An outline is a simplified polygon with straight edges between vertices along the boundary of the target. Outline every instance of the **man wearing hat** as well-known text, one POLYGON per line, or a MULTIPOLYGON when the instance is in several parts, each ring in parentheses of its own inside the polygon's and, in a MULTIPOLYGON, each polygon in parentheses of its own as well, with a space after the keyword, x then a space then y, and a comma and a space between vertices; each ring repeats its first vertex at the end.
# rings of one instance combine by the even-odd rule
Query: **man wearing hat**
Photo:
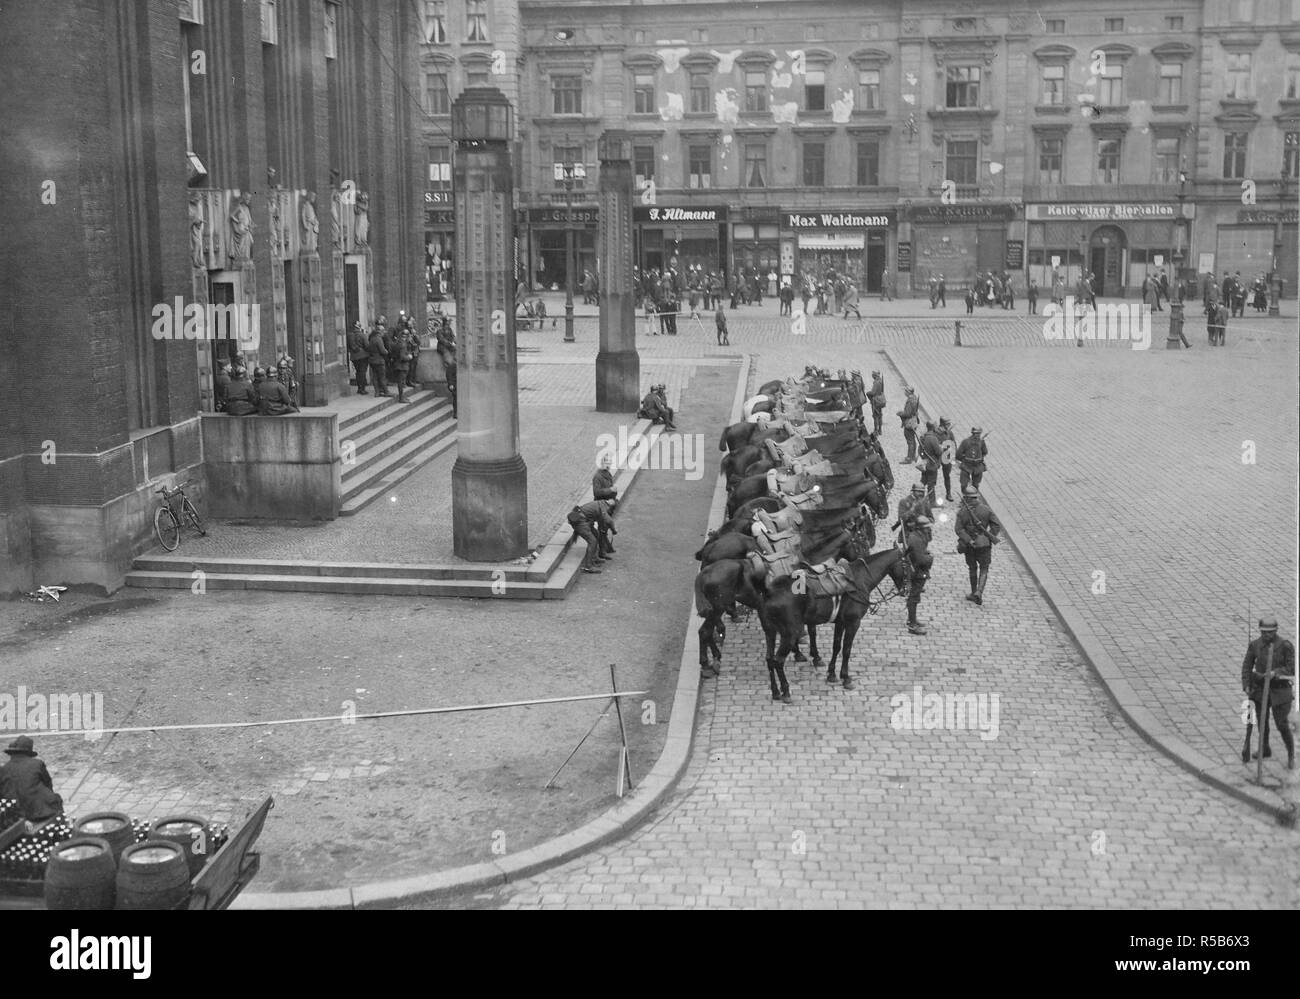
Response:
POLYGON ((673 420, 673 410, 666 404, 666 385, 654 385, 644 398, 638 412, 639 417, 651 420, 652 424, 662 423, 669 430, 676 429, 673 420))
POLYGON ((982 428, 972 426, 971 435, 960 443, 956 451, 955 456, 961 467, 960 484, 964 494, 967 485, 972 485, 978 491, 986 466, 987 445, 982 436, 982 428))
POLYGON ((973 485, 963 487, 963 501, 956 518, 955 529, 958 540, 958 552, 964 555, 970 577, 971 591, 965 598, 980 606, 991 563, 992 546, 1000 541, 1002 526, 996 516, 983 500, 973 485))
POLYGON ((878 436, 882 430, 882 422, 883 410, 886 404, 884 382, 880 371, 873 371, 871 388, 868 394, 868 398, 871 404, 874 424, 874 433, 878 436))
POLYGON ((928 502, 932 506, 942 506, 944 501, 936 497, 936 486, 943 455, 937 428, 933 421, 927 421, 925 433, 921 441, 920 451, 923 462, 921 476, 928 502))
POLYGON ((911 575, 907 599, 907 630, 915 635, 926 635, 925 625, 917 620, 917 610, 934 558, 928 551, 932 522, 929 517, 923 515, 918 517, 911 523, 904 526, 905 535, 904 554, 911 567, 911 575))
POLYGON ((896 530, 901 527, 905 533, 911 529, 914 522, 921 516, 930 517, 932 511, 923 484, 917 483, 911 487, 910 493, 903 496, 899 501, 897 509, 897 520, 890 528, 896 530))
MULTIPOLYGON (((1269 705, 1276 728, 1281 734, 1288 751, 1288 770, 1295 767, 1294 738, 1287 719, 1292 705, 1296 668, 1295 649, 1290 641, 1278 638, 1276 618, 1266 617, 1258 621, 1260 636, 1249 644, 1242 666, 1242 687, 1254 706, 1254 718, 1263 718, 1263 757, 1270 757, 1268 712, 1262 702, 1266 676, 1269 683, 1269 705)), ((1248 763, 1252 757, 1253 718, 1248 720, 1241 762, 1248 763)))
POLYGON ((941 416, 937 433, 939 440, 941 452, 941 468, 945 485, 945 502, 954 502, 951 493, 951 472, 956 446, 955 438, 951 426, 951 420, 941 416))
POLYGON ((366 336, 360 321, 355 321, 349 334, 347 343, 349 352, 349 356, 354 368, 356 385, 358 394, 367 394, 367 373, 369 366, 369 353, 366 336))
POLYGON ((251 383, 246 380, 246 369, 237 366, 232 372, 231 381, 226 390, 226 411, 229 415, 236 416, 250 415, 257 412, 258 396, 251 383))
POLYGON ((63 802, 61 797, 53 791, 52 779, 43 761, 37 759, 32 738, 19 735, 4 751, 9 757, 9 761, 0 767, 0 798, 16 799, 24 818, 30 822, 40 822, 63 813, 63 802))
POLYGON ((574 539, 582 538, 588 546, 580 569, 585 573, 599 574, 602 570, 598 567, 606 558, 603 554, 600 539, 612 525, 609 513, 609 501, 593 500, 585 504, 573 508, 567 516, 567 520, 573 531, 574 539))
POLYGON ((900 418, 908 449, 908 453, 900 463, 904 464, 915 462, 917 450, 917 437, 915 432, 918 425, 919 398, 914 387, 910 386, 905 386, 906 397, 904 407, 896 413, 900 418))

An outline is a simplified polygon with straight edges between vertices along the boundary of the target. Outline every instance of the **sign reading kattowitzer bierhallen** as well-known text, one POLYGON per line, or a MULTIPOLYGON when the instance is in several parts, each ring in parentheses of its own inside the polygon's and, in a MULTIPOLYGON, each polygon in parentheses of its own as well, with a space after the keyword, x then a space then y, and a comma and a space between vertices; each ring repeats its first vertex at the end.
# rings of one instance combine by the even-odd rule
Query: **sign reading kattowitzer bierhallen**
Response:
MULTIPOLYGON (((1179 217, 1179 206, 1172 204, 1094 203, 1058 203, 1026 205, 1026 218, 1032 221, 1046 221, 1066 219, 1099 220, 1118 220, 1173 219, 1179 217)), ((1185 205, 1185 217, 1195 217, 1195 205, 1185 205)))
POLYGON ((890 210, 835 210, 811 212, 783 212, 783 224, 785 228, 797 230, 806 229, 855 229, 893 227, 895 218, 894 211, 890 210))

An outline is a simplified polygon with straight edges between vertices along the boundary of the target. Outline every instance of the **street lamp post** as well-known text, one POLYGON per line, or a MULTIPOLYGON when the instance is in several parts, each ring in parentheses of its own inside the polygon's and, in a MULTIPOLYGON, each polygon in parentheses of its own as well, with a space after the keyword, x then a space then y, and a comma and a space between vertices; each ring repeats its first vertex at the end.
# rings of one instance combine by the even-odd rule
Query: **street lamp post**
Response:
POLYGON ((1280 260, 1283 244, 1283 220, 1286 209, 1286 194, 1288 178, 1285 166, 1278 182, 1279 198, 1279 210, 1275 225, 1272 270, 1270 281, 1270 290, 1271 294, 1268 315, 1272 317, 1280 316, 1280 303, 1282 292, 1282 277, 1280 271, 1280 260))
POLYGON ((1169 301, 1170 320, 1167 334, 1166 349, 1178 349, 1187 342, 1183 331, 1185 319, 1184 314, 1183 278, 1181 272, 1181 266, 1184 258, 1183 243, 1183 213, 1184 215, 1186 174, 1180 170, 1179 177, 1179 213, 1174 225, 1174 245, 1171 255, 1172 264, 1175 272, 1173 294, 1169 301))
MULTIPOLYGON (((564 343, 575 343, 573 288, 575 263, 574 258, 574 236, 572 214, 572 194, 576 181, 581 180, 585 181, 585 165, 580 162, 566 161, 555 166, 555 176, 561 183, 565 192, 566 213, 565 242, 566 251, 565 326, 564 343)), ((565 145, 567 155, 571 155, 571 148, 566 134, 565 145)))

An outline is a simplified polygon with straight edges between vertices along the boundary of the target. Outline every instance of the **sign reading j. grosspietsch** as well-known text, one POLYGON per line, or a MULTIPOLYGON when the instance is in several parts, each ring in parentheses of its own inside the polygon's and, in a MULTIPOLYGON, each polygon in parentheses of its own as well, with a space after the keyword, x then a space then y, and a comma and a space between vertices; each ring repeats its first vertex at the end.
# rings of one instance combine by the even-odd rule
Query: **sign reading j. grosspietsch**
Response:
POLYGON ((783 219, 784 227, 797 230, 804 229, 854 229, 891 227, 894 223, 894 212, 890 210, 856 211, 846 210, 831 210, 814 212, 784 212, 783 219))

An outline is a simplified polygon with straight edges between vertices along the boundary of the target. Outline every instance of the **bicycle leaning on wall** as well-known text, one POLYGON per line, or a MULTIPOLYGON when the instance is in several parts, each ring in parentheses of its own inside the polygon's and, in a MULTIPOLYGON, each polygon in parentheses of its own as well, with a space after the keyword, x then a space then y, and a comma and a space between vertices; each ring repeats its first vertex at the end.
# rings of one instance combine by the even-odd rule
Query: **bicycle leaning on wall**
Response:
POLYGON ((162 496, 154 517, 155 532, 160 543, 166 551, 174 551, 179 546, 182 524, 188 523, 202 536, 206 536, 207 532, 197 511, 185 492, 185 484, 181 484, 170 490, 165 484, 154 491, 162 496))

